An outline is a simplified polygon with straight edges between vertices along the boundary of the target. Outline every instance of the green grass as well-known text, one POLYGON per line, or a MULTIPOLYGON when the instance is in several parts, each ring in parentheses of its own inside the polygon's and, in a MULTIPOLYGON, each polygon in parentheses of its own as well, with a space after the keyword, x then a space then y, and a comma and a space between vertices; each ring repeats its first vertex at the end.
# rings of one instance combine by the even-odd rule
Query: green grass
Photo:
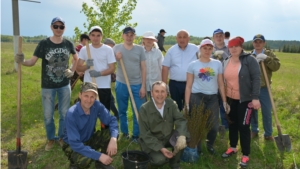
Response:
MULTIPOLYGON (((283 134, 289 134, 291 138, 293 147, 291 152, 286 152, 282 154, 278 151, 275 143, 264 141, 262 136, 263 132, 261 120, 261 115, 259 115, 260 119, 259 125, 261 130, 259 138, 251 141, 251 154, 248 169, 294 169, 294 155, 298 168, 300 165, 300 103, 300 89, 298 88, 300 80, 300 54, 275 53, 280 59, 282 64, 280 70, 274 74, 273 79, 272 89, 283 134)), ((40 59, 34 67, 22 67, 22 104, 21 108, 22 116, 22 124, 21 128, 22 138, 22 149, 28 152, 29 169, 61 169, 68 168, 68 161, 57 143, 51 151, 47 152, 44 149, 46 141, 42 110, 40 80, 41 62, 40 59)), ((15 150, 16 140, 16 131, 17 87, 17 74, 13 70, 13 47, 12 43, 1 43, 1 134, 1 168, 7 168, 7 150, 15 150)), ((215 144, 215 148, 220 154, 216 156, 209 155, 204 148, 204 154, 196 164, 181 163, 183 169, 219 169, 217 168, 232 169, 239 168, 238 164, 241 157, 240 150, 238 154, 227 159, 223 159, 219 156, 228 147, 228 134, 222 141, 218 136, 215 144)), ((122 168, 122 160, 121 153, 125 152, 129 142, 127 141, 118 141, 118 153, 114 158, 113 164, 118 168, 122 168)), ((37 44, 23 44, 23 51, 27 59, 31 57, 37 44)), ((72 92, 72 101, 77 97, 79 89, 80 81, 72 92)), ((139 145, 133 144, 128 149, 130 150, 139 149, 139 145)), ((277 133, 275 122, 273 121, 274 137, 277 133)), ((59 113, 55 112, 56 125, 59 113)), ((130 115, 130 120, 132 114, 131 109, 129 109, 130 115)), ((169 168, 167 165, 160 169, 169 168)), ((130 121, 130 127, 133 122, 130 121)))

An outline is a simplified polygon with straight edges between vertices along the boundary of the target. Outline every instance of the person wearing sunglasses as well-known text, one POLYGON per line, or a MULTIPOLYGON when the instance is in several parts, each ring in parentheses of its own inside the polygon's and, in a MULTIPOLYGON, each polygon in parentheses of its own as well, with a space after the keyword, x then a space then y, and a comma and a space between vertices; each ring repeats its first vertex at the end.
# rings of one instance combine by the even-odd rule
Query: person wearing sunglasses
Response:
POLYGON ((71 90, 70 83, 70 79, 74 74, 78 60, 78 57, 72 42, 68 40, 63 38, 63 34, 65 30, 65 21, 60 17, 56 17, 52 19, 50 27, 53 33, 53 35, 39 42, 37 46, 31 59, 25 60, 24 54, 19 54, 15 55, 15 61, 29 67, 34 66, 39 58, 42 60, 41 78, 43 114, 44 114, 44 122, 48 141, 45 147, 45 150, 48 151, 54 146, 55 140, 59 140, 59 143, 62 147, 63 141, 62 142, 63 133, 64 121, 66 113, 70 105, 71 90), (54 114, 55 106, 54 102, 57 94, 58 98, 58 105, 59 119, 58 136, 55 135, 56 131, 55 132, 54 114), (73 58, 73 67, 69 70, 69 64, 70 54, 73 58))

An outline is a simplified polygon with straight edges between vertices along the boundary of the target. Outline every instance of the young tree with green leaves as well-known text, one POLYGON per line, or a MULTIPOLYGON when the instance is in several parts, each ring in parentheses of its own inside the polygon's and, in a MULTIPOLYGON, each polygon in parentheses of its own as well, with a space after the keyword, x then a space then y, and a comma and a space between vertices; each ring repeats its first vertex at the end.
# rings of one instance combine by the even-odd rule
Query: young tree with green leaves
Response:
POLYGON ((114 39, 117 44, 122 41, 121 37, 122 33, 122 29, 128 26, 136 27, 138 23, 128 23, 132 18, 131 13, 135 9, 137 1, 135 0, 92 0, 94 6, 90 6, 85 2, 83 2, 81 11, 85 14, 87 18, 87 22, 82 24, 86 30, 82 31, 76 26, 74 30, 76 35, 76 39, 79 39, 80 34, 88 32, 91 27, 97 25, 101 27, 103 31, 103 39, 110 38, 114 39))

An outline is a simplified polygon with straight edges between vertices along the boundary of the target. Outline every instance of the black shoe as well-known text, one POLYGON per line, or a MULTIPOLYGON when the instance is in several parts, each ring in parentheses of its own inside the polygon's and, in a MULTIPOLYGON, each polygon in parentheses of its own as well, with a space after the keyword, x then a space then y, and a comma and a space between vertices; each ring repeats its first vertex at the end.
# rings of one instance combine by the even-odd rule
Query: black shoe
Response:
POLYGON ((207 147, 208 152, 212 155, 215 155, 216 153, 216 152, 213 147, 207 147))
POLYGON ((95 168, 98 169, 115 169, 113 166, 109 165, 105 165, 102 163, 98 161, 96 161, 95 164, 95 168))
POLYGON ((70 164, 69 168, 72 169, 77 169, 77 166, 74 164, 70 163, 70 164))

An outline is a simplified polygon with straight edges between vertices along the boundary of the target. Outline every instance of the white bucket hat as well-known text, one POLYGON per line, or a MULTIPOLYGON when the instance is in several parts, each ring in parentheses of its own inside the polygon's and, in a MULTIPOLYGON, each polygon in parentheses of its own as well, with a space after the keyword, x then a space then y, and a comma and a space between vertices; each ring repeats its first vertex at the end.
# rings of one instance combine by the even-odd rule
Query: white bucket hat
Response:
POLYGON ((152 39, 156 41, 158 40, 156 39, 154 33, 150 31, 148 31, 143 34, 143 38, 152 39))

